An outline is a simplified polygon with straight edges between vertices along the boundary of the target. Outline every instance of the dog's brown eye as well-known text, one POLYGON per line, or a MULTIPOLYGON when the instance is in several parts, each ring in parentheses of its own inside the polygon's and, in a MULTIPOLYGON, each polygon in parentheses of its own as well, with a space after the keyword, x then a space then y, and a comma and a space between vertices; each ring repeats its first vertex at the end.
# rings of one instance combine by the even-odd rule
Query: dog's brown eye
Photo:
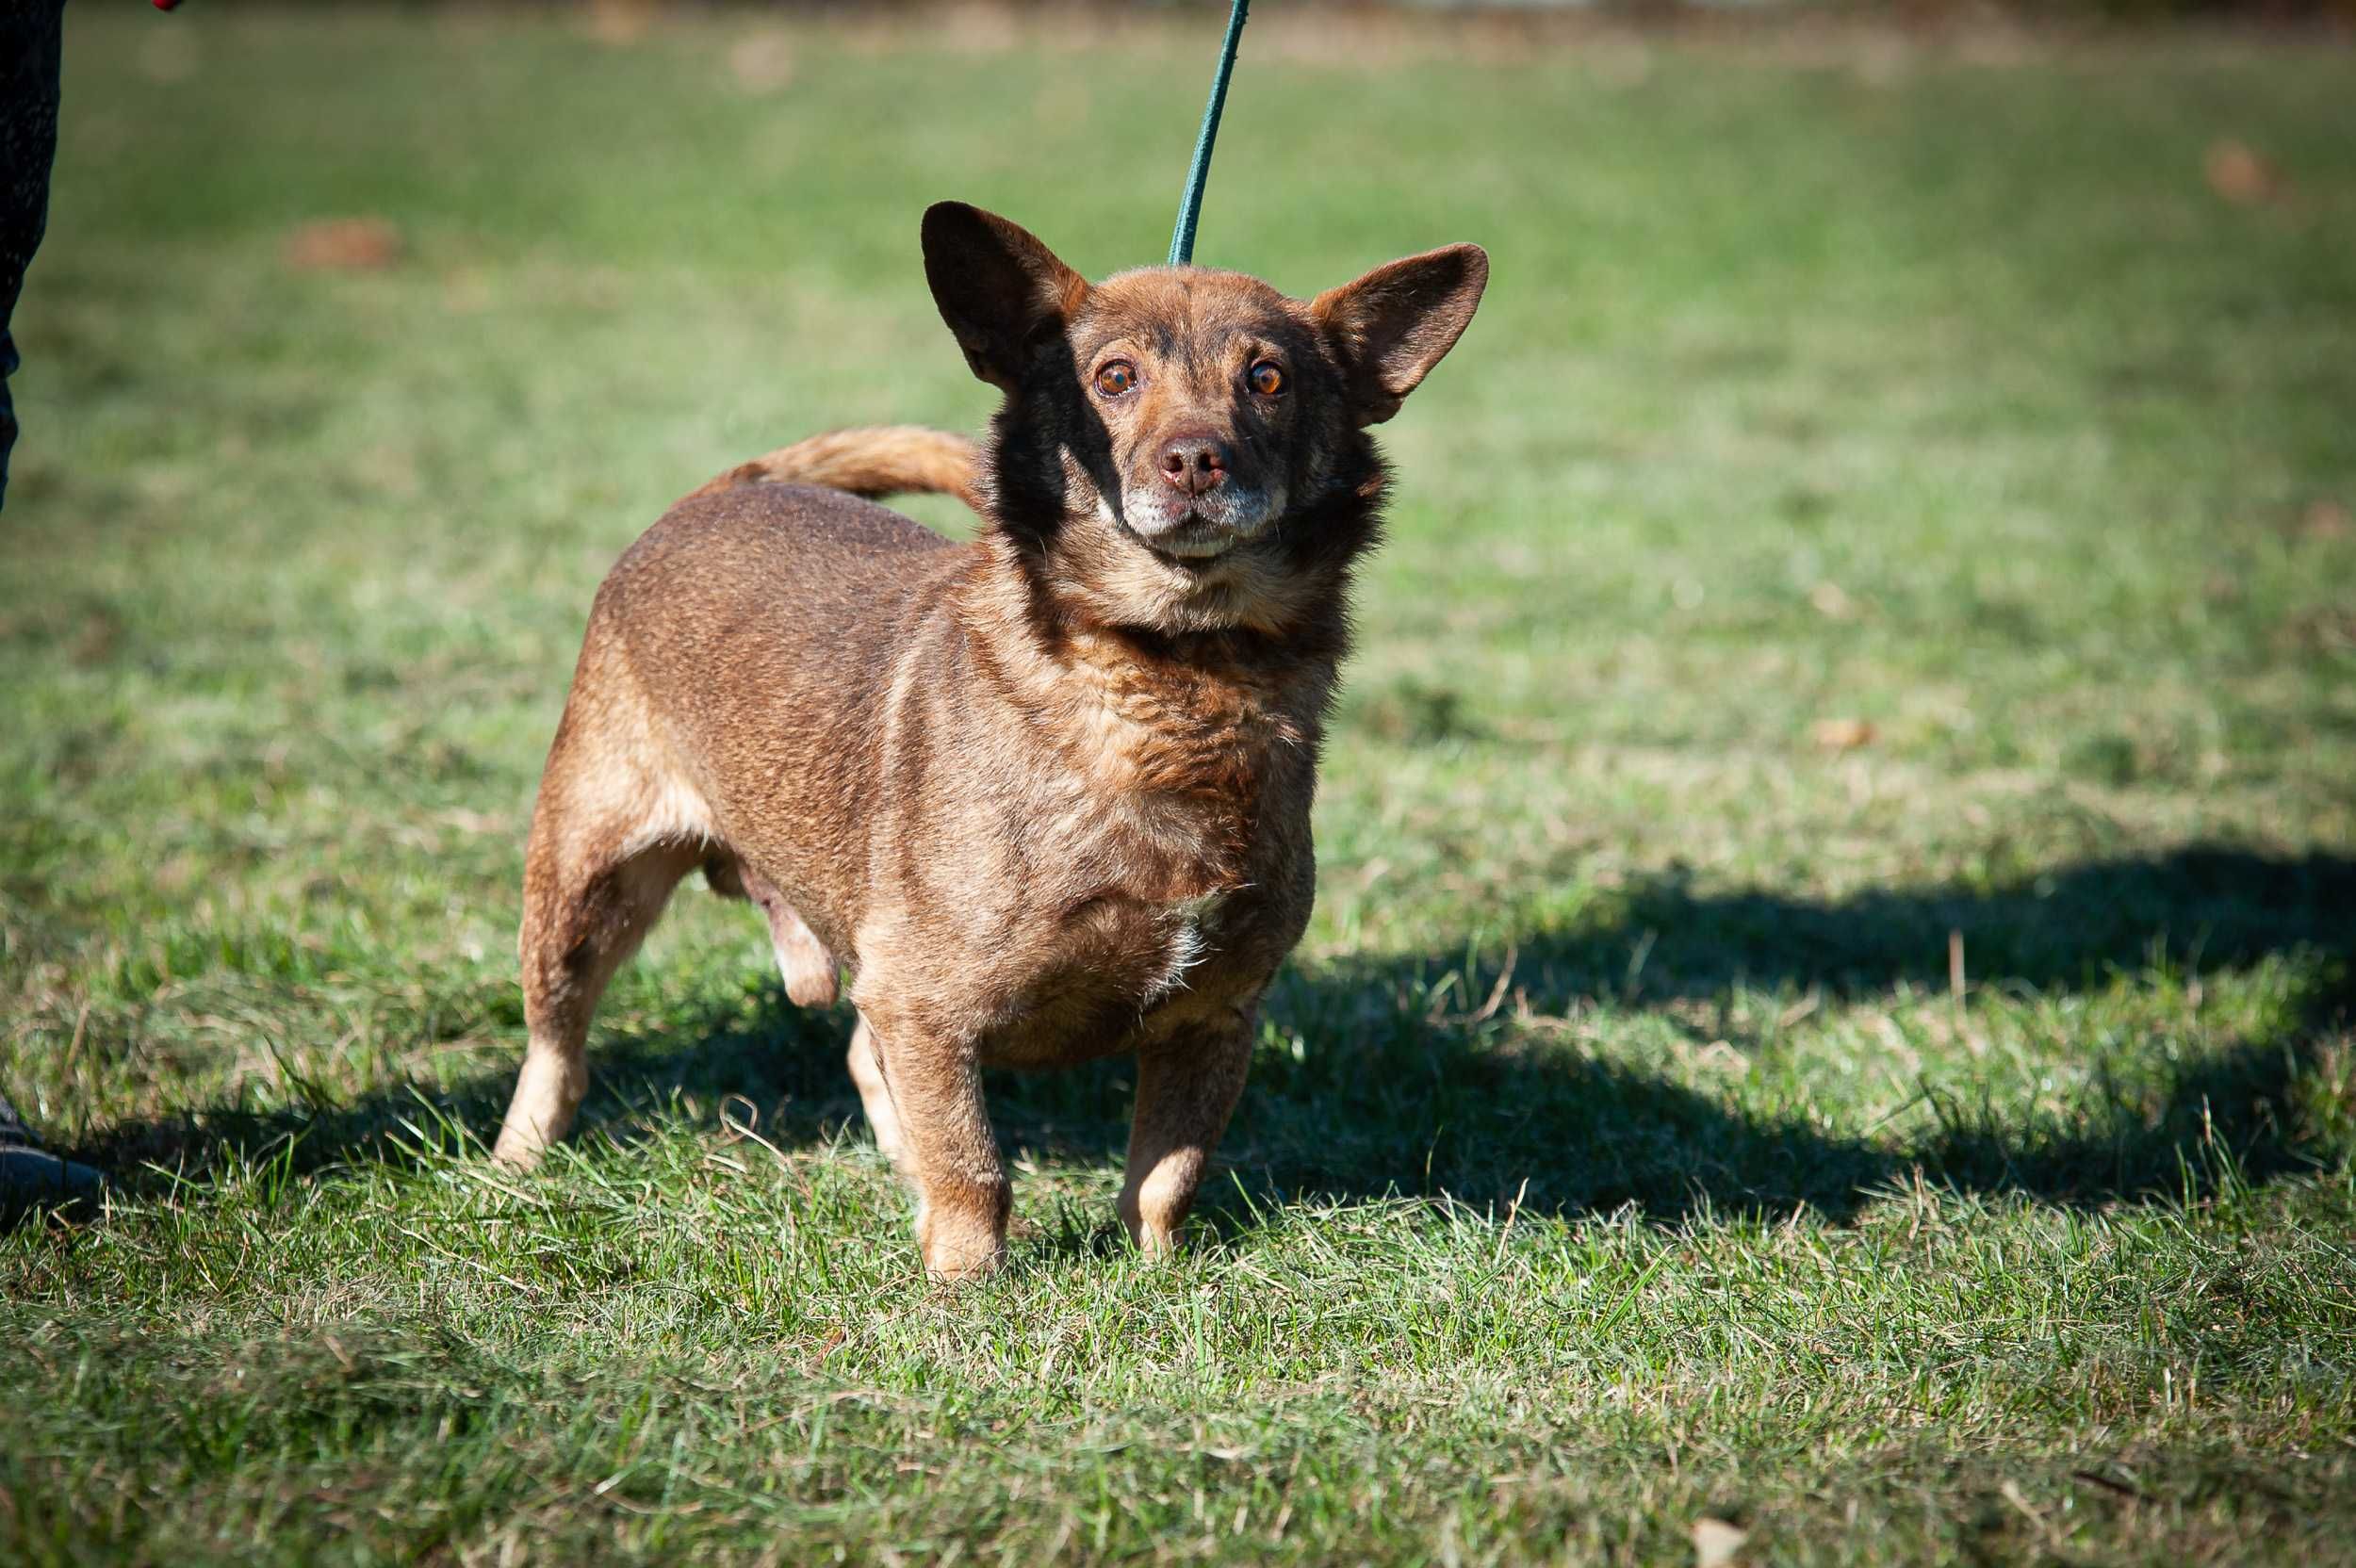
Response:
POLYGON ((1125 360, 1116 360, 1107 363, 1096 372, 1095 384, 1099 392, 1108 397, 1116 397, 1130 391, 1137 384, 1137 374, 1135 366, 1125 360))
POLYGON ((1249 383, 1254 392, 1267 397, 1275 397, 1283 391, 1286 384, 1284 372, 1273 361, 1264 360, 1253 364, 1249 372, 1249 383))

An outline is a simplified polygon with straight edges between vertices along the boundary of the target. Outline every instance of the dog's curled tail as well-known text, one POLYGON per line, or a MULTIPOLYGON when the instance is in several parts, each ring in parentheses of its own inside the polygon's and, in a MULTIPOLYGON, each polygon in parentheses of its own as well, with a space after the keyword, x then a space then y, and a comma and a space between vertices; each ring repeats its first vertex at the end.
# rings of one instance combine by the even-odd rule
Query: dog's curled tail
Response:
POLYGON ((728 469, 689 494, 687 500, 758 482, 801 483, 830 488, 871 498, 908 493, 953 494, 980 514, 985 509, 976 484, 978 453, 966 437, 918 426, 848 428, 818 434, 728 469))

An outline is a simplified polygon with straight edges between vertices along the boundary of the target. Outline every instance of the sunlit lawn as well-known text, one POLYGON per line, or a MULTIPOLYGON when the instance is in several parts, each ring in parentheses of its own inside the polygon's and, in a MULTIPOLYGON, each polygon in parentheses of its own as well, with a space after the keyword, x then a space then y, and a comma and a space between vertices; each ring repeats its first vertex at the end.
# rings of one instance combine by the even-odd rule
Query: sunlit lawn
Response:
POLYGON ((57 1142, 118 1178, 104 1216, 0 1234, 0 1558, 12 1561, 772 1560, 1689 1561, 1705 1517, 1775 1561, 2347 1560, 2356 1537, 2356 56, 2210 39, 2010 53, 1587 41, 1520 48, 1417 23, 1352 57, 1344 21, 1255 21, 1228 114, 1200 253, 1305 295, 1394 255, 1464 237, 1491 248, 1496 281, 1473 333, 1387 433, 1401 482, 1323 779, 1318 915, 1285 979, 1193 1254, 1167 1268, 1130 1256, 1110 1219, 1128 1089, 1122 1068, 996 1087, 1019 1177, 1013 1266, 976 1289, 928 1288, 839 1058, 848 1021, 784 1003, 756 919, 691 889, 607 1005, 587 1127, 542 1176, 514 1182, 481 1162, 523 1038, 511 950, 529 802, 596 580, 663 505, 725 465, 823 426, 889 418, 975 429, 990 411, 923 292, 916 217, 945 195, 1008 212, 1094 274, 1161 255, 1217 19, 818 32, 722 11, 607 41, 556 14, 100 9, 69 15, 67 108, 51 232, 19 316, 25 432, 0 541, 0 1085, 57 1142), (295 231, 325 218, 389 224, 388 266, 293 266, 295 231), (2267 166, 2254 185, 2203 168, 2232 139, 2267 166))

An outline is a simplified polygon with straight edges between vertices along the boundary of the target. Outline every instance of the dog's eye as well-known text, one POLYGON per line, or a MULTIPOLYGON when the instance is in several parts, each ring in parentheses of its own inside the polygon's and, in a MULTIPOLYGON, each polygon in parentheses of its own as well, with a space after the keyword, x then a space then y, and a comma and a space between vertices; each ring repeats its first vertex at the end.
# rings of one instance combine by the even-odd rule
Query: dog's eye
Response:
POLYGON ((1252 365, 1248 373, 1249 384, 1254 392, 1266 397, 1275 397, 1283 391, 1286 384, 1284 372, 1274 361, 1263 360, 1252 365))
POLYGON ((1118 397, 1133 389, 1137 383, 1136 366, 1124 360, 1114 360, 1102 367, 1096 373, 1095 384, 1099 392, 1107 397, 1118 397))

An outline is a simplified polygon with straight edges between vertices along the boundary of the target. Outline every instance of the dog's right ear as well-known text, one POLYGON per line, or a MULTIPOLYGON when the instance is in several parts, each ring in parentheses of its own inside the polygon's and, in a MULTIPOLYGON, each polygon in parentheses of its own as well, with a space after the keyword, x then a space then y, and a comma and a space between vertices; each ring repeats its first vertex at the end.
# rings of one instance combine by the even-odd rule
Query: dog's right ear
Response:
POLYGON ((962 203, 941 202, 926 209, 921 229, 927 281, 941 313, 977 377, 1005 390, 1013 391, 1039 335, 1060 328, 1088 295, 1088 285, 1031 234, 1006 220, 962 203))

